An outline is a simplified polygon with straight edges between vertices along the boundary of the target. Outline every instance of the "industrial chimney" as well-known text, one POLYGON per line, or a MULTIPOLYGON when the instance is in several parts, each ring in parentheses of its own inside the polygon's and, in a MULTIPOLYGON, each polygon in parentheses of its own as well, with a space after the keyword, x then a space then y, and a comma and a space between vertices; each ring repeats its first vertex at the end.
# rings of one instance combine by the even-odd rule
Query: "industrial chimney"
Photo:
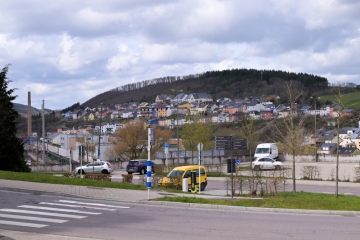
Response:
POLYGON ((27 132, 27 136, 32 136, 32 120, 31 105, 31 94, 32 93, 28 92, 28 123, 27 132))

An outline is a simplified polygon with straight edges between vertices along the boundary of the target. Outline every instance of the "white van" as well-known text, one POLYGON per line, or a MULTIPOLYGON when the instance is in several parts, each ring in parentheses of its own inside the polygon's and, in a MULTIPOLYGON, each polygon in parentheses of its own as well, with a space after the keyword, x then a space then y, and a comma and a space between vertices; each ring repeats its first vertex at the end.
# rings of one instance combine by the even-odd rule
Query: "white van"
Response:
POLYGON ((278 159, 278 148, 276 143, 263 143, 257 145, 254 156, 254 159, 259 158, 265 157, 272 158, 276 160, 278 159))

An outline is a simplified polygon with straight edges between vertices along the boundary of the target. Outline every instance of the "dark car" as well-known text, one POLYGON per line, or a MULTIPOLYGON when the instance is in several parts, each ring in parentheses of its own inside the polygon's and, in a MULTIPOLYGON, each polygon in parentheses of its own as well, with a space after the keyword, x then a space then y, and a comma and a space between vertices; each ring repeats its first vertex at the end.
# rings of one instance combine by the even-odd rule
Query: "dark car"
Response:
MULTIPOLYGON (((140 159, 136 160, 130 160, 127 165, 126 168, 126 172, 129 174, 136 173, 145 174, 147 171, 147 159, 140 159)), ((151 170, 154 174, 155 164, 155 163, 151 161, 151 170)))

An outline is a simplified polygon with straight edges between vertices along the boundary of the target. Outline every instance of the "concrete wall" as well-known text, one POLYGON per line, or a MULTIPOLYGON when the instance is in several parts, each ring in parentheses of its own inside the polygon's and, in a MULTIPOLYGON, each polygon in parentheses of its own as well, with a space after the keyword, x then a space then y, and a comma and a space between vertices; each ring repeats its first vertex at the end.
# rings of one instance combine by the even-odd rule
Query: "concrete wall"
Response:
MULTIPOLYGON (((63 165, 34 165, 30 166, 32 172, 70 172, 70 166, 69 164, 65 164, 63 165)), ((72 165, 72 173, 76 167, 78 167, 73 164, 72 165)))

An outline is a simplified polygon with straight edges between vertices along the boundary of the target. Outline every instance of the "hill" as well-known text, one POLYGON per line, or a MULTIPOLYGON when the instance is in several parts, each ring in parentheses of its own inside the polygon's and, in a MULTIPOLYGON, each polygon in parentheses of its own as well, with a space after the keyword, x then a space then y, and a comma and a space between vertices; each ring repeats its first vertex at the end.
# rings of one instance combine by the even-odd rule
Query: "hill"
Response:
POLYGON ((256 97, 263 95, 277 95, 281 89, 282 81, 295 80, 301 82, 307 94, 324 91, 328 90, 328 80, 325 78, 303 73, 291 73, 282 71, 268 70, 242 69, 231 69, 233 70, 214 71, 179 77, 171 76, 139 82, 122 86, 100 94, 81 104, 81 107, 94 107, 100 105, 100 103, 106 104, 110 104, 137 101, 138 102, 144 102, 154 101, 157 95, 162 94, 175 94, 177 90, 181 90, 185 93, 190 93, 201 92, 211 94, 214 99, 223 97, 236 98, 242 98, 251 96, 256 97))
MULTIPOLYGON (((27 117, 28 111, 28 106, 23 104, 13 103, 14 107, 15 110, 18 111, 19 114, 24 117, 27 117)), ((36 115, 41 114, 41 109, 36 109, 38 108, 31 107, 31 111, 32 115, 36 115)), ((49 109, 44 108, 45 113, 50 113, 53 111, 49 109)))

